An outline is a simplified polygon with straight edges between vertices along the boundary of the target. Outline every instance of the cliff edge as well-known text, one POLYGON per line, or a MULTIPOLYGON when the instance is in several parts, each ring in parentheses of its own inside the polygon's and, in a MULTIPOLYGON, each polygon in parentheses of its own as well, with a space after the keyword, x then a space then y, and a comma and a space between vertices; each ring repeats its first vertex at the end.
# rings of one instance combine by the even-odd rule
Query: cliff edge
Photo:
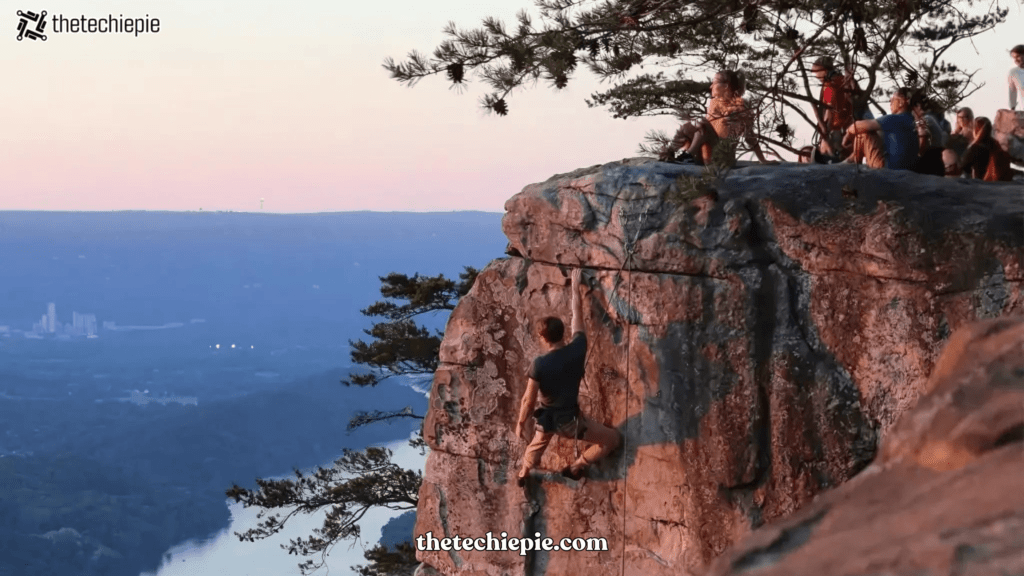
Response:
MULTIPOLYGON (((490 263, 449 318, 423 432, 430 447, 415 533, 476 538, 505 532, 511 537, 606 538, 607 551, 420 551, 421 573, 503 576, 553 574, 702 574, 729 547, 766 522, 790 516, 821 493, 846 482, 868 466, 902 414, 921 397, 940 352, 954 330, 975 320, 1024 314, 1024 188, 1020 184, 970 182, 848 166, 753 166, 733 170, 723 181, 702 182, 698 168, 640 160, 626 160, 564 174, 527 187, 507 202, 503 228, 509 239, 508 257, 490 263), (525 491, 515 485, 515 474, 525 443, 513 435, 529 362, 541 352, 531 322, 548 314, 568 318, 568 269, 579 266, 594 280, 583 306, 590 347, 579 401, 584 412, 622 431, 625 444, 579 482, 540 471, 525 491)), ((543 468, 556 471, 574 459, 574 442, 556 438, 542 460, 543 468)))

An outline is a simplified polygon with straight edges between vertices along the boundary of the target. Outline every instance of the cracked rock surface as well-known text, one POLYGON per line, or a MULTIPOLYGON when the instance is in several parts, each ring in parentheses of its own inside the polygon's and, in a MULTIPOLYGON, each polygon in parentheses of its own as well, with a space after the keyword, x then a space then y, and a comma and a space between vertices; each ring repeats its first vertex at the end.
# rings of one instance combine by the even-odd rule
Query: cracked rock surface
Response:
POLYGON ((1003 109, 997 111, 996 116, 993 121, 993 135, 999 143, 1009 154, 1013 161, 1019 164, 1024 164, 1024 112, 1020 113, 1010 110, 1003 109))
MULTIPOLYGON (((445 333, 424 429, 430 447, 415 533, 454 537, 515 536, 607 539, 607 551, 453 551, 419 552, 422 573, 510 576, 550 574, 701 574, 726 548, 769 520, 786 517, 824 491, 844 483, 872 462, 879 442, 923 392, 939 352, 953 331, 974 320, 1024 313, 1024 196, 1020 184, 967 182, 850 166, 757 166, 735 169, 707 195, 687 193, 698 169, 639 159, 579 170, 527 187, 507 202, 503 228, 509 239, 508 257, 491 262, 452 314, 445 333), (514 481, 525 443, 513 435, 529 364, 540 351, 531 323, 550 314, 570 320, 568 271, 581 266, 591 287, 583 302, 590 347, 579 401, 584 412, 622 431, 625 444, 579 483, 539 470, 524 492, 514 481)), ((546 470, 559 470, 575 457, 573 441, 555 438, 540 465, 546 470)), ((809 535, 799 527, 783 538, 782 549, 809 535)))
POLYGON ((879 460, 851 481, 824 495, 789 518, 758 531, 718 559, 710 573, 715 576, 738 575, 757 570, 758 576, 817 576, 823 574, 912 574, 922 576, 1024 574, 1024 317, 991 319, 970 325, 954 334, 918 403, 904 414, 883 442, 879 460))

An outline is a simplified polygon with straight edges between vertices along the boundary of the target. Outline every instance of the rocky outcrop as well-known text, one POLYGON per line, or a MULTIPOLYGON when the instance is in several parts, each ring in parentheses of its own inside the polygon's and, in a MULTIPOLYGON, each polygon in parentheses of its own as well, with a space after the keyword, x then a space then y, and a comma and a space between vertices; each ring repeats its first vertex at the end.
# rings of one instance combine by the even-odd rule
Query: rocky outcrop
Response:
POLYGON ((793 516, 758 531, 717 560, 711 575, 740 575, 756 568, 759 576, 817 576, 823 574, 1003 575, 1024 573, 1024 331, 1024 318, 986 320, 955 333, 926 387, 928 391, 911 410, 904 414, 886 437, 878 461, 847 484, 825 494, 793 516))
POLYGON ((997 111, 993 124, 994 137, 1007 152, 1016 163, 1024 165, 1024 111, 1017 112, 1005 109, 997 111))
MULTIPOLYGON (((939 352, 953 330, 976 319, 1024 312, 1024 199, 1019 185, 948 180, 905 173, 830 166, 745 167, 716 182, 702 181, 697 168, 635 160, 581 170, 532 185, 508 201, 503 225, 510 257, 489 264, 449 319, 424 430, 430 447, 415 534, 481 537, 486 535, 607 538, 607 551, 518 553, 510 551, 421 551, 422 573, 509 575, 536 574, 698 574, 731 544, 769 520, 788 516, 822 492, 845 482, 871 463, 879 441, 923 392, 939 352), (540 352, 530 322, 547 314, 568 318, 568 268, 583 266, 593 286, 584 303, 590 347, 581 397, 583 411, 623 431, 625 445, 578 483, 553 474, 539 473, 525 493, 512 482, 524 444, 512 434, 529 362, 540 352)), ((558 470, 574 457, 572 441, 555 440, 541 466, 558 470)))

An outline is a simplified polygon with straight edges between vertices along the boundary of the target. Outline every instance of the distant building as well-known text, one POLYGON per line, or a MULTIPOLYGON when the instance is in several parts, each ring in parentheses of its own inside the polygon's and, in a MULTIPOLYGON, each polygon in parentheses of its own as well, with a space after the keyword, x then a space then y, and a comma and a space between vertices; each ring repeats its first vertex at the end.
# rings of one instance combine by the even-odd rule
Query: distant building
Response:
MULTIPOLYGON (((95 314, 72 312, 72 321, 68 323, 62 323, 57 320, 55 303, 50 302, 47 307, 47 312, 40 317, 40 321, 33 324, 30 332, 25 332, 26 337, 35 338, 40 338, 48 334, 54 335, 61 339, 80 336, 90 338, 97 338, 97 320, 95 314)), ((113 328, 114 322, 104 322, 104 328, 113 328)), ((2 328, 7 328, 6 332, 0 331, 0 335, 11 332, 8 326, 2 328)))
POLYGON ((70 335, 93 337, 96 333, 96 318, 94 314, 81 314, 73 311, 73 318, 72 323, 67 331, 70 335))

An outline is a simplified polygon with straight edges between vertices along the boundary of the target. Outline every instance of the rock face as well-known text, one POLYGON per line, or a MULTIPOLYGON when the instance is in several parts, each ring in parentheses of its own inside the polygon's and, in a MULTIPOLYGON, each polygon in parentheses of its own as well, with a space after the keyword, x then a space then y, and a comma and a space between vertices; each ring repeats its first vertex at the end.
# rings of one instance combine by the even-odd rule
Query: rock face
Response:
MULTIPOLYGON (((581 170, 532 185, 508 201, 503 225, 511 256, 489 264, 449 319, 424 430, 430 447, 415 533, 449 537, 520 536, 607 538, 607 551, 543 551, 522 556, 512 551, 420 551, 421 573, 508 575, 698 574, 730 545, 768 520, 788 516, 821 492, 845 482, 871 463, 880 437, 893 435, 893 424, 923 392, 939 352, 954 329, 974 320, 1024 313, 1024 199, 1020 185, 947 180, 907 173, 846 167, 793 165, 738 168, 703 195, 697 168, 635 160, 581 170), (547 472, 536 475, 525 493, 513 481, 525 445, 513 435, 528 364, 540 352, 531 322, 552 314, 569 321, 568 268, 585 267, 593 284, 583 303, 590 346, 580 401, 583 411, 623 432, 625 445, 578 483, 547 472)), ((574 442, 556 438, 541 461, 544 468, 558 470, 574 457, 574 442)))
POLYGON ((1003 109, 998 111, 993 123, 994 137, 1009 154, 1014 161, 1019 164, 1024 164, 1024 111, 1018 112, 1003 109))
POLYGON ((986 320, 955 333, 928 383, 926 395, 898 421, 884 441, 878 461, 848 483, 820 497, 792 517, 758 531, 717 560, 711 575, 741 574, 758 567, 758 576, 817 576, 823 574, 918 574, 923 576, 959 574, 1024 574, 1024 318, 986 320))

